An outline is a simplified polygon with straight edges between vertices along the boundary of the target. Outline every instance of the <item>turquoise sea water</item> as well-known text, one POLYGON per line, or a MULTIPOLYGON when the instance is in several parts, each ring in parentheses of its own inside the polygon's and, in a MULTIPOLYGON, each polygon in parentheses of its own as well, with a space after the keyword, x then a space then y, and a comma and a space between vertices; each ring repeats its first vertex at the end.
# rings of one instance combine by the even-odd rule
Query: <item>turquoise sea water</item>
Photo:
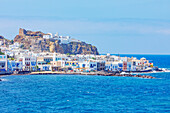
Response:
MULTIPOLYGON (((6 76, 1 78, 5 81, 0 82, 0 112, 4 113, 5 112, 24 112, 22 113, 31 112, 55 112, 59 113, 82 112, 88 113, 89 112, 118 112, 122 113, 126 112, 130 112, 145 113, 143 112, 154 113, 156 112, 161 113, 170 112, 170 73, 155 73, 150 75, 157 77, 159 79, 147 79, 127 77, 116 77, 94 76, 70 75, 38 75, 16 76, 6 76)), ((166 55, 135 55, 139 58, 142 56, 146 57, 147 59, 154 60, 154 64, 160 67, 166 68, 170 68, 170 56, 166 55)))

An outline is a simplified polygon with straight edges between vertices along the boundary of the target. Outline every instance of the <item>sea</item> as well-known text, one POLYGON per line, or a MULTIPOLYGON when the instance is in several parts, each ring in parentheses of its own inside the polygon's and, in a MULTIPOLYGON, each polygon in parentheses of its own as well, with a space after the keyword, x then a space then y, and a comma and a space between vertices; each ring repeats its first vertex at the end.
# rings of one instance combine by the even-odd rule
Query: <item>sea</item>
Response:
MULTIPOLYGON (((154 113, 166 113, 170 112, 170 73, 154 73, 149 75, 156 77, 156 79, 152 79, 129 77, 100 76, 78 75, 40 75, 8 76, 4 76, 0 79, 4 80, 0 82, 0 113, 35 113, 39 112, 48 113, 95 113, 154 113)), ((162 68, 166 68, 170 69, 170 55, 121 55, 119 56, 135 57, 140 58, 144 57, 152 61, 153 61, 154 65, 162 68)))

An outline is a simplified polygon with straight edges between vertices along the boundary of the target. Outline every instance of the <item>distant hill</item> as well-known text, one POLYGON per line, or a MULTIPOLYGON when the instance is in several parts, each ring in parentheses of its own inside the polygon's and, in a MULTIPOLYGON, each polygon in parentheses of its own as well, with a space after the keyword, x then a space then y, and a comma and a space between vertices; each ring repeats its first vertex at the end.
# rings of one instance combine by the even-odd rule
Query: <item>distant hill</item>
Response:
POLYGON ((67 53, 72 54, 94 54, 98 55, 99 53, 96 47, 91 45, 84 42, 71 42, 67 44, 60 44, 60 42, 59 40, 55 40, 45 39, 44 40, 43 35, 46 34, 40 31, 33 31, 27 30, 20 28, 19 30, 19 34, 14 38, 14 42, 18 42, 24 44, 21 47, 24 49, 29 49, 35 52, 57 52, 67 54, 67 53))

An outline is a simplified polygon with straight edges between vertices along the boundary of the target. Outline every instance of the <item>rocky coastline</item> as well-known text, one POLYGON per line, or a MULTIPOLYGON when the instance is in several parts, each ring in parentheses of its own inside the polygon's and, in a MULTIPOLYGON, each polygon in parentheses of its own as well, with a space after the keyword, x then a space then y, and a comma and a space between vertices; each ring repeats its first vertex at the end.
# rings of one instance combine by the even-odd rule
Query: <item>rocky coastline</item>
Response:
MULTIPOLYGON (((21 75, 19 76, 24 75, 48 75, 46 74, 51 75, 84 75, 99 76, 111 76, 126 77, 132 77, 145 78, 149 79, 153 79, 157 78, 152 76, 139 74, 134 75, 130 74, 126 74, 116 73, 117 74, 113 73, 101 72, 89 72, 91 73, 87 72, 88 73, 82 72, 53 72, 49 71, 51 72, 45 71, 43 72, 31 72, 27 73, 13 74, 15 73, 6 75, 0 75, 0 77, 5 76, 12 76, 21 75)), ((0 81, 2 81, 1 78, 0 81)))

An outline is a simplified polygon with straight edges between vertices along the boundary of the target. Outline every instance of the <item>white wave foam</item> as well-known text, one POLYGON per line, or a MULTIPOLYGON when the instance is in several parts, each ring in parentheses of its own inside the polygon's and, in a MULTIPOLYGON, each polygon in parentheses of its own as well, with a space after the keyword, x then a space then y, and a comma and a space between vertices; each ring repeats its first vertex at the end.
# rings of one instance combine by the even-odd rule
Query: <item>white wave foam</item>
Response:
POLYGON ((0 79, 3 81, 9 81, 6 79, 0 79))

